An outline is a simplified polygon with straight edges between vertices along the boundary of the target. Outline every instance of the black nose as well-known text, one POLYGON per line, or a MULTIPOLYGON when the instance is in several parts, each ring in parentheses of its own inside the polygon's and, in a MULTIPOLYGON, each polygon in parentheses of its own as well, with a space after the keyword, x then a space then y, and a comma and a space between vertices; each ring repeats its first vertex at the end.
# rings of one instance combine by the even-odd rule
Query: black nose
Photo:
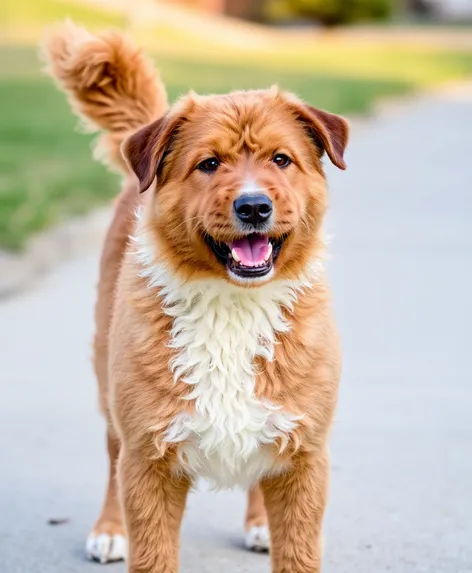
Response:
POLYGON ((268 196, 262 195, 243 195, 234 201, 233 208, 239 220, 245 223, 251 223, 255 225, 261 224, 269 219, 272 213, 272 203, 268 196))

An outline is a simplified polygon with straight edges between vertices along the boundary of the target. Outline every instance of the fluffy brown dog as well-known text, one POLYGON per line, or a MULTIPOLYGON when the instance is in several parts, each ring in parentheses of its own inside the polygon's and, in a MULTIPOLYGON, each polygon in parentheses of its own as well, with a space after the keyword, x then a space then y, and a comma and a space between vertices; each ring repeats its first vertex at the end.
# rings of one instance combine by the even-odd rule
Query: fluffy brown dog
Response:
POLYGON ((101 406, 107 418, 111 473, 104 508, 87 542, 88 555, 104 562, 123 558, 127 533, 129 573, 170 573, 178 570, 179 530, 188 492, 199 475, 211 479, 219 488, 240 485, 250 488, 246 525, 248 548, 267 547, 269 526, 273 573, 316 573, 321 569, 321 527, 325 507, 329 465, 326 441, 335 408, 340 370, 340 355, 322 263, 323 253, 322 224, 326 206, 326 185, 321 160, 324 151, 343 170, 348 128, 344 119, 309 106, 292 96, 275 89, 206 96, 190 93, 168 109, 164 89, 151 64, 119 33, 94 36, 69 24, 56 30, 45 45, 50 72, 66 90, 77 113, 108 133, 100 146, 127 176, 104 247, 96 312, 95 366, 99 384, 101 406))

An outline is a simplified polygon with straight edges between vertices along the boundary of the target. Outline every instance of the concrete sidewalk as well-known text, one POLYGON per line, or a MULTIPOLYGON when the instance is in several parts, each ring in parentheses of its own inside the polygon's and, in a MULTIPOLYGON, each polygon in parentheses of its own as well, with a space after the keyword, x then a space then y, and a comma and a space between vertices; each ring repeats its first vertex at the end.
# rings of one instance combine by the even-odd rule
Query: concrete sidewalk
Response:
MULTIPOLYGON (((325 573, 464 573, 472 571, 472 384, 471 348, 472 301, 472 99, 466 92, 460 97, 433 96, 409 105, 398 115, 383 118, 353 134, 346 173, 330 171, 332 208, 327 230, 335 234, 329 268, 335 293, 335 307, 343 338, 345 361, 339 410, 333 437, 333 475, 329 509, 326 521, 325 573)), ((100 565, 85 562, 83 551, 84 539, 98 512, 105 483, 106 462, 103 424, 97 412, 95 384, 90 364, 93 304, 98 255, 65 265, 31 291, 0 306, 0 573, 83 573, 100 571, 100 565), (68 518, 70 522, 56 527, 46 524, 50 518, 68 518)), ((183 531, 182 572, 268 572, 268 556, 247 554, 242 548, 243 493, 197 493, 191 497, 183 531)), ((125 572, 124 564, 105 566, 108 573, 125 572)))

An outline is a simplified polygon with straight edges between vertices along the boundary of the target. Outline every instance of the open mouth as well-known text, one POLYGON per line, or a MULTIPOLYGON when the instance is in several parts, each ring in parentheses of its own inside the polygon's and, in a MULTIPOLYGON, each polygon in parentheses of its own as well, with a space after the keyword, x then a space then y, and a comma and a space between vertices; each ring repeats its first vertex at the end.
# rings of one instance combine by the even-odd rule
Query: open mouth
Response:
POLYGON ((215 241, 211 236, 206 235, 206 241, 218 260, 234 275, 244 278, 251 278, 262 277, 266 275, 271 271, 283 245, 284 239, 282 238, 274 239, 262 234, 254 233, 228 243, 215 241))

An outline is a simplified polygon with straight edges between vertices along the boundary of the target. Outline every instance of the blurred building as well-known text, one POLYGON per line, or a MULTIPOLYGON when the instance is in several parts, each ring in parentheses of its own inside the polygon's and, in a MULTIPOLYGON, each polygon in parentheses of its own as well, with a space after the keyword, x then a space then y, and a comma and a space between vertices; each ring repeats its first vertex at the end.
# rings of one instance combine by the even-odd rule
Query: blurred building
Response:
POLYGON ((465 19, 470 20, 472 17, 472 0, 411 0, 408 2, 409 7, 412 11, 421 15, 433 16, 440 19, 461 21, 465 19))

